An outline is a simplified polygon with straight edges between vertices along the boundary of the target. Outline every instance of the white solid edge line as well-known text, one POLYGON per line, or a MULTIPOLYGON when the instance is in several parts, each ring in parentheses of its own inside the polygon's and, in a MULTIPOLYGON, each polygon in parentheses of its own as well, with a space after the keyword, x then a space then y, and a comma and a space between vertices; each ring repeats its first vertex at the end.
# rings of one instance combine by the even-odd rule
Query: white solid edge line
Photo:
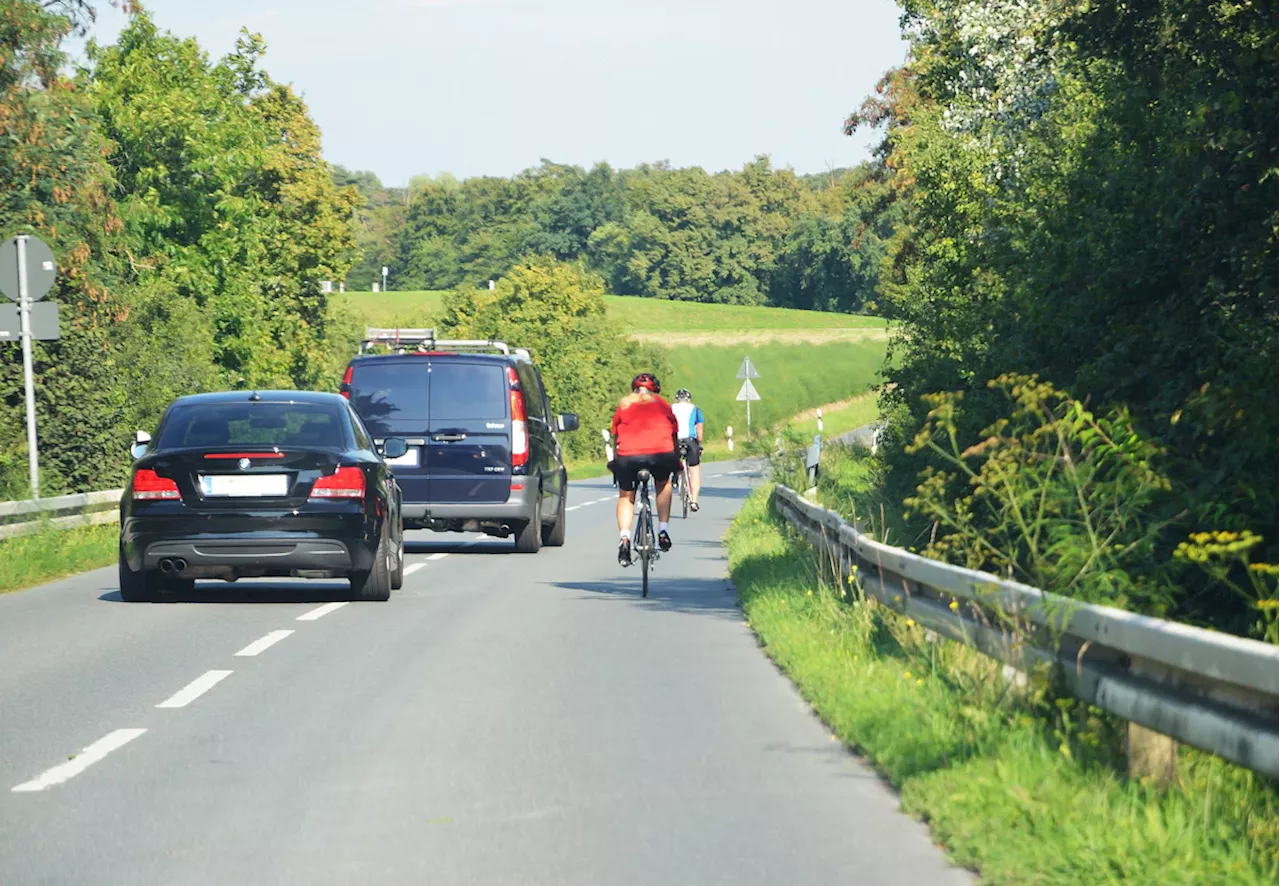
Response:
POLYGON ((439 560, 444 558, 448 556, 448 552, 439 552, 431 554, 427 558, 428 560, 433 561, 439 560))
POLYGON ((246 657, 255 656, 292 634, 295 630, 277 630, 271 632, 235 653, 235 657, 246 657))
POLYGON ((402 572, 406 576, 410 575, 425 567, 426 563, 424 562, 419 562, 406 566, 402 572))
POLYGON ((155 706, 158 708, 178 708, 186 706, 234 672, 227 670, 210 670, 194 680, 185 687, 163 702, 155 706))
POLYGON ((325 604, 302 615, 298 616, 296 620, 303 621, 313 621, 346 605, 350 601, 340 601, 325 604))
POLYGON ((147 731, 145 728, 125 728, 115 730, 82 750, 80 754, 68 761, 51 768, 32 780, 13 787, 11 792, 37 792, 66 781, 82 772, 90 766, 106 757, 109 753, 124 746, 147 731))
POLYGON ((565 508, 566 512, 573 511, 578 509, 584 505, 576 505, 574 506, 569 506, 565 508))

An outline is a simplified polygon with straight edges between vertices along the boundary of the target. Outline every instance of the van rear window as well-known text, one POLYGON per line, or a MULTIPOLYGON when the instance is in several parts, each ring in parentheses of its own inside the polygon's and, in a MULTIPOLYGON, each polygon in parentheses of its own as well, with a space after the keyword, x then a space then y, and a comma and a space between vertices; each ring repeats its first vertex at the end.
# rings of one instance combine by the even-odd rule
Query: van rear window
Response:
POLYGON ((467 419, 504 419, 507 411, 508 387, 504 367, 500 365, 448 361, 444 362, 433 362, 431 369, 432 422, 467 419))
POLYGON ((390 419, 415 419, 426 420, 428 416, 428 365, 425 359, 415 358, 411 361, 387 361, 379 360, 354 364, 351 385, 351 401, 357 412, 366 422, 390 419))

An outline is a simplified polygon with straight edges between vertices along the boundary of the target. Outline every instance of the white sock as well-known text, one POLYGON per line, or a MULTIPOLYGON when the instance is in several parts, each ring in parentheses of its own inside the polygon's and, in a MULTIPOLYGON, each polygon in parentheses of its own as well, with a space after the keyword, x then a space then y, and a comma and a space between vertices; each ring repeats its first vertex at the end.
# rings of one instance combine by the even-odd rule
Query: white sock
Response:
POLYGON ((669 528, 668 523, 664 522, 659 522, 659 532, 668 532, 669 528))
POLYGON ((620 530, 620 537, 623 541, 629 539, 630 534, 628 530, 620 530))

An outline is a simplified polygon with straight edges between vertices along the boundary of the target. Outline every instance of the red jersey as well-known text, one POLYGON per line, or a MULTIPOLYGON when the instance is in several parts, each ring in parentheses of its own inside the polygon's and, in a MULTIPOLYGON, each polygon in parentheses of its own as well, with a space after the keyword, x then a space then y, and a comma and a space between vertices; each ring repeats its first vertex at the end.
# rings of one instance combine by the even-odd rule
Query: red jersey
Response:
POLYGON ((656 395, 646 398, 633 395, 622 400, 613 418, 612 433, 616 442, 617 455, 624 456, 658 454, 674 452, 676 448, 675 440, 679 424, 668 402, 656 395))

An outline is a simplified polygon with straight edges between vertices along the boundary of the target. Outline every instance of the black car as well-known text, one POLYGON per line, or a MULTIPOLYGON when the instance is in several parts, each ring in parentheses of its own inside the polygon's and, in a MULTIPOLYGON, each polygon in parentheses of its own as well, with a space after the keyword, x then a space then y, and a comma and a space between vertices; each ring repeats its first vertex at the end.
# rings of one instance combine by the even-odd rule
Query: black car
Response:
POLYGON ((565 544, 567 474, 557 433, 578 428, 576 414, 552 415, 540 375, 527 352, 496 341, 438 341, 432 329, 368 329, 359 355, 349 363, 339 391, 348 398, 375 438, 404 438, 409 451, 390 462, 404 495, 403 518, 406 528, 478 532, 504 538, 514 535, 516 551, 534 553, 544 544, 556 546, 565 544), (367 353, 380 345, 391 353, 367 353))
POLYGON ((381 454, 350 404, 337 394, 291 391, 242 391, 187 396, 174 400, 161 419, 154 441, 141 432, 133 451, 137 460, 120 505, 119 590, 124 601, 154 601, 165 591, 191 591, 197 578, 237 579, 247 577, 349 578, 355 599, 385 600, 403 581, 403 533, 400 515, 401 493, 384 459, 405 454, 404 440, 384 440, 381 454))

